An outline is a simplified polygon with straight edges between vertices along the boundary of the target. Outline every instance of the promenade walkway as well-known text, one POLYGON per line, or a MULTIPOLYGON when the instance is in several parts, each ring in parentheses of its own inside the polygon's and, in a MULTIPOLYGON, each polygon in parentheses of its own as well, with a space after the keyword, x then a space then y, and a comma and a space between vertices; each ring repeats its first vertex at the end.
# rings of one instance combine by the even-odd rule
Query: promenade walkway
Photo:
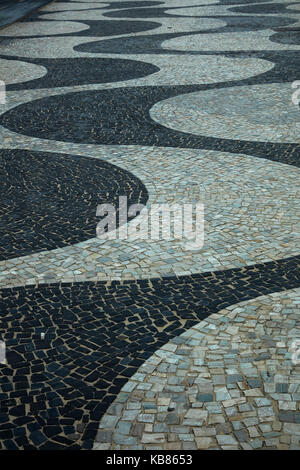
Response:
POLYGON ((300 3, 290 1, 200 0, 70 1, 53 1, 0 31, 0 194, 0 340, 6 351, 6 364, 0 364, 0 449, 176 449, 300 449, 300 255, 300 109, 300 3), (187 239, 167 230, 159 237, 137 236, 154 204, 185 207, 199 203, 204 239, 195 237, 193 248, 187 239), (127 223, 119 216, 106 237, 95 236, 101 216, 96 207, 105 203, 117 208, 124 195, 128 206, 139 203, 143 213, 132 211, 127 223))

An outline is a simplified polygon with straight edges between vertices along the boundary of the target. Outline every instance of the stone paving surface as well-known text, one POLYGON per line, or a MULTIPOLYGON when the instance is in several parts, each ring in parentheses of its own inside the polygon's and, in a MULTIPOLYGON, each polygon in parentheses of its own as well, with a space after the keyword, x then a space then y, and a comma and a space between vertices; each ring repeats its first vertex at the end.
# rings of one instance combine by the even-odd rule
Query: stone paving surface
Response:
MULTIPOLYGON (((14 286, 44 281, 49 282, 82 280, 88 274, 89 280, 145 279, 168 275, 182 275, 241 267, 299 254, 300 173, 298 168, 262 160, 256 163, 255 158, 244 155, 231 156, 221 152, 162 149, 142 149, 137 157, 136 148, 111 149, 111 150, 111 156, 105 156, 106 165, 110 162, 126 170, 132 171, 148 189, 148 207, 154 203, 174 204, 180 199, 181 203, 199 199, 204 202, 205 244, 201 250, 190 250, 186 239, 176 239, 174 234, 169 240, 135 239, 131 235, 125 240, 118 239, 104 240, 93 237, 97 218, 90 213, 84 229, 78 224, 77 232, 83 238, 90 234, 92 238, 77 245, 36 253, 20 258, 9 257, 1 256, 0 286, 14 286), (153 169, 140 167, 141 154, 153 165, 153 169), (214 180, 218 172, 218 181, 214 180)), ((124 173, 114 174, 121 180, 111 184, 111 192, 115 191, 117 195, 134 193, 128 202, 146 200, 138 181, 124 173)), ((67 235, 58 223, 60 235, 56 234, 56 246, 67 244, 67 235), (66 241, 59 240, 64 236, 66 241)), ((89 190, 91 194, 88 206, 91 212, 96 205, 91 180, 89 190)), ((34 241, 36 247, 51 246, 51 241, 34 241)), ((93 153, 85 151, 89 156, 102 157, 107 149, 100 156, 98 147, 93 153)), ((60 220, 58 213, 51 215, 54 224, 60 220)), ((101 203, 100 182, 95 193, 101 203)), ((75 217, 76 212, 70 209, 68 217, 75 217)), ((106 168, 107 177, 115 175, 106 168)), ((28 245, 21 250, 33 251, 28 245)), ((96 167, 93 179, 97 179, 96 167)), ((79 237, 74 231, 72 238, 79 237)), ((83 206, 84 214, 89 209, 83 206)), ((24 241, 19 235, 19 244, 24 241)))
POLYGON ((51 2, 51 0, 0 0, 0 7, 1 11, 0 16, 0 28, 5 27, 16 21, 21 18, 33 11, 51 2))
MULTIPOLYGON (((0 78, 6 85, 5 103, 0 94, 1 183, 0 236, 0 344, 6 346, 6 364, 0 364, 0 449, 249 449, 299 449, 299 369, 298 358, 300 289, 299 220, 299 106, 291 96, 299 98, 300 42, 300 8, 296 2, 236 0, 157 0, 66 1, 53 2, 0 31, 0 78), (184 240, 116 240, 96 238, 96 206, 104 201, 116 204, 119 195, 127 195, 131 204, 204 202, 204 245, 195 250, 188 250, 184 240)), ((141 213, 121 227, 131 231, 144 220, 141 213)))
POLYGON ((273 294, 237 304, 212 315, 166 344, 145 362, 126 384, 101 420, 94 448, 99 450, 124 449, 130 450, 145 449, 179 450, 208 449, 287 449, 300 450, 300 354, 293 359, 295 340, 299 338, 300 289, 273 294))

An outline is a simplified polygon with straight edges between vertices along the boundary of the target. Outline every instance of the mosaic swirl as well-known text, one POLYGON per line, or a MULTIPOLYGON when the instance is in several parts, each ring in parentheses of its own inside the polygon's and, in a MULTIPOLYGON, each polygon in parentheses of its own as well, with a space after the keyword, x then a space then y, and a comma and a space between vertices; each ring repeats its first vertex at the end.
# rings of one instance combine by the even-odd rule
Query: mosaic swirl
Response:
POLYGON ((145 362, 126 384, 101 420, 94 449, 105 450, 113 449, 150 450, 154 444, 157 450, 194 450, 198 449, 247 450, 266 448, 279 450, 296 449, 299 439, 300 404, 300 365, 292 363, 293 343, 300 335, 299 315, 300 289, 296 290, 273 294, 237 304, 212 315, 184 333, 167 343, 145 362))
MULTIPOLYGON (((79 58, 71 58, 69 59, 32 59, 25 63, 18 60, 16 69, 24 68, 22 83, 15 84, 8 86, 8 90, 29 89, 51 87, 60 87, 75 86, 96 83, 108 83, 121 81, 146 76, 158 72, 159 68, 151 64, 130 60, 102 58, 103 59, 79 58), (47 75, 41 80, 39 80, 39 74, 44 75, 47 71, 47 75), (82 74, 82 70, 87 70, 90 72, 86 75, 82 74), (29 74, 27 81, 26 79, 26 72, 29 74), (32 74, 29 73, 32 68, 32 74)), ((7 64, 8 61, 0 59, 0 66, 3 61, 7 64)), ((6 65, 5 69, 13 70, 6 65)), ((12 77, 12 83, 16 79, 12 77)))
MULTIPOLYGON (((44 1, 12 1, 1 9, 0 30, 0 156, 2 172, 0 223, 0 449, 149 450, 261 449, 300 450, 300 383, 297 345, 300 341, 299 316, 300 263, 299 242, 299 173, 300 159, 299 132, 300 8, 295 2, 255 0, 176 0, 44 1), (179 237, 118 239, 112 228, 109 239, 96 238, 97 206, 106 202, 118 207, 119 196, 128 196, 128 204, 167 204, 204 203, 204 244, 192 251, 179 237)), ((136 233, 145 221, 145 210, 121 226, 136 233)))
POLYGON ((1 309, 0 332, 7 345, 7 365, 0 365, 1 379, 1 415, 0 441, 3 448, 46 449, 88 449, 92 447, 99 427, 99 421, 122 387, 144 362, 172 338, 176 337, 210 315, 237 302, 272 292, 300 286, 300 259, 296 259, 218 273, 132 282, 97 283, 83 282, 35 287, 31 286, 0 290, 0 305, 1 309), (46 335, 41 340, 41 333, 46 335))
POLYGON ((81 32, 87 29, 90 29, 88 25, 82 23, 70 22, 65 21, 65 22, 56 21, 26 22, 21 22, 15 23, 5 30, 0 32, 5 37, 26 36, 36 36, 64 34, 81 32))
POLYGON ((245 86, 241 86, 228 89, 209 90, 181 96, 155 104, 150 112, 151 117, 156 121, 168 127, 185 132, 222 138, 250 140, 265 142, 291 142, 300 143, 300 109, 291 102, 291 83, 281 84, 276 84, 245 86))
POLYGON ((38 153, 19 150, 1 150, 0 155, 2 173, 0 223, 1 240, 0 259, 13 258, 26 255, 33 252, 48 250, 76 243, 95 236, 95 227, 99 220, 96 216, 95 208, 97 204, 106 203, 116 204, 119 196, 126 195, 132 203, 145 203, 147 199, 147 191, 141 182, 131 174, 108 163, 70 155, 38 153))
POLYGON ((299 253, 300 185, 300 170, 294 167, 261 159, 258 163, 255 158, 244 155, 229 155, 225 153, 210 151, 192 151, 169 149, 143 149, 144 160, 151 162, 151 167, 144 166, 142 172, 135 150, 131 151, 124 146, 122 150, 110 161, 125 170, 130 168, 139 179, 143 181, 148 190, 150 204, 161 203, 173 205, 179 196, 182 203, 187 203, 191 200, 202 200, 205 206, 205 246, 191 250, 185 238, 177 239, 174 234, 167 240, 153 240, 150 235, 147 239, 119 239, 117 235, 111 240, 92 238, 80 245, 33 255, 1 263, 0 285, 7 284, 7 273, 11 274, 11 282, 20 285, 33 278, 37 281, 72 281, 84 278, 88 274, 90 280, 143 279, 161 276, 177 276, 201 272, 222 270, 289 257, 299 253), (134 242, 134 258, 132 258, 132 246, 134 242))

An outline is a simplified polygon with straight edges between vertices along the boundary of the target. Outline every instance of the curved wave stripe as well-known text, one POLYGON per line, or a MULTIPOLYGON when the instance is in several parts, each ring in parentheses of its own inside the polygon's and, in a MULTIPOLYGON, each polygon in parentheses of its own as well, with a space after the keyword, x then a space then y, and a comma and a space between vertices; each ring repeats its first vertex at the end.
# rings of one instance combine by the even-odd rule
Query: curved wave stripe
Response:
MULTIPOLYGON (((248 135, 241 135, 241 139, 231 139, 229 134, 221 138, 189 134, 183 131, 170 129, 149 118, 149 112, 156 103, 162 102, 175 96, 196 92, 204 89, 204 85, 182 85, 184 86, 130 87, 85 91, 51 96, 20 105, 9 110, 0 117, 0 124, 10 130, 34 137, 39 138, 84 144, 129 145, 207 149, 236 153, 243 153, 286 163, 298 165, 298 156, 299 147, 296 143, 251 142, 248 135), (57 129, 57 122, 62 124, 57 129)), ((270 77, 276 76, 276 71, 270 70, 270 77)), ((248 80, 253 83, 258 81, 259 77, 248 80)), ((222 84, 225 90, 233 90, 222 84)), ((238 87, 232 89, 240 91, 238 87)), ((286 84, 283 89, 287 88, 286 84)))
POLYGON ((92 447, 99 425, 100 419, 126 382, 149 357, 171 339, 179 335, 210 315, 235 303, 271 293, 300 287, 299 258, 217 273, 134 282, 55 284, 51 286, 31 286, 0 290, 0 304, 1 308, 0 331, 7 347, 7 366, 0 365, 0 370, 6 373, 0 389, 8 399, 5 411, 1 414, 2 424, 10 422, 10 435, 21 428, 27 433, 29 439, 20 445, 26 448, 53 449, 88 449, 92 447), (15 395, 16 390, 24 392, 28 398, 26 405, 21 403, 15 395), (22 370, 22 381, 13 381, 15 368, 22 370), (64 433, 65 426, 69 426, 70 433, 64 433), (12 332, 18 335, 17 341, 12 338, 12 332), (34 396, 39 396, 44 398, 36 402, 34 396), (45 332, 45 338, 41 340, 41 332, 45 332), (34 430, 39 430, 39 441, 34 430), (76 438, 71 437, 76 428, 76 438))
POLYGON ((300 367, 292 362, 293 346, 300 336, 299 315, 300 289, 263 296, 233 305, 212 315, 167 343, 145 362, 123 387, 115 400, 101 419, 93 450, 112 450, 122 448, 129 450, 149 450, 149 445, 154 444, 163 450, 186 449, 187 441, 190 449, 231 449, 250 450, 272 445, 277 450, 287 449, 296 441, 297 423, 299 412, 296 401, 300 390, 300 367), (161 417, 164 412, 167 418, 162 422, 161 417), (269 429, 280 431, 272 433, 269 429))
MULTIPOLYGON (((26 62, 15 61, 15 71, 19 68, 18 83, 9 84, 9 80, 5 80, 8 85, 6 90, 18 90, 46 88, 70 87, 91 84, 106 83, 110 83, 135 79, 159 72, 159 68, 152 64, 139 61, 120 59, 101 58, 97 59, 85 58, 71 58, 67 59, 61 58, 59 59, 30 59, 26 62), (23 73, 24 79, 21 74, 23 68, 29 72, 33 69, 27 80, 26 73, 23 73), (37 71, 42 70, 45 75, 40 80, 37 71), (88 73, 82 73, 84 69, 88 73)), ((9 60, 0 59, 0 64, 9 64, 9 60)), ((11 71, 12 67, 5 67, 11 71)))
POLYGON ((39 8, 48 4, 52 0, 25 0, 21 1, 17 0, 12 0, 8 1, 4 1, 1 8, 0 23, 0 27, 6 27, 16 21, 33 11, 39 8))
POLYGON ((42 21, 24 21, 15 23, 8 28, 0 31, 0 35, 4 37, 9 37, 22 36, 26 37, 31 36, 50 35, 76 33, 89 29, 89 26, 83 23, 78 22, 74 22, 42 21))
POLYGON ((16 23, 5 29, 0 31, 0 37, 19 37, 54 36, 63 36, 68 35, 77 36, 80 32, 80 37, 84 36, 97 37, 111 36, 146 31, 160 27, 160 23, 145 21, 110 21, 106 20, 98 21, 91 19, 83 22, 75 21, 57 21, 53 20, 31 21, 25 21, 16 23))
POLYGON ((114 163, 125 170, 132 171, 147 187, 149 195, 149 205, 166 203, 171 207, 180 199, 181 204, 197 201, 204 203, 204 246, 200 234, 194 236, 195 247, 191 249, 186 236, 178 237, 171 233, 170 239, 155 240, 151 231, 152 227, 147 217, 135 219, 149 231, 147 237, 140 239, 129 231, 126 240, 120 239, 116 232, 111 240, 94 238, 70 247, 37 254, 1 263, 3 283, 9 273, 11 285, 21 285, 32 279, 41 282, 58 282, 67 278, 69 282, 86 279, 100 280, 131 279, 147 279, 159 276, 177 276, 202 272, 223 271, 229 268, 247 266, 299 254, 299 191, 299 169, 295 167, 247 156, 210 151, 194 151, 178 149, 145 148, 143 152, 144 167, 140 169, 140 155, 136 157, 136 149, 123 147, 111 160, 106 155, 105 160, 114 163), (134 244, 134 260, 132 255, 134 244))
MULTIPOLYGON (((6 344, 7 364, 0 364, 0 449, 91 449, 97 436, 97 448, 109 448, 106 438, 111 433, 114 448, 136 446, 153 448, 165 443, 166 426, 197 416, 208 433, 214 424, 217 435, 199 436, 199 427, 188 436, 176 435, 174 442, 178 449, 213 447, 253 448, 251 440, 257 432, 254 447, 299 447, 299 407, 295 387, 284 373, 290 366, 286 350, 281 333, 295 339, 298 297, 282 291, 300 288, 299 267, 299 142, 266 133, 273 118, 275 127, 282 128, 285 94, 278 99, 275 90, 286 90, 298 78, 299 48, 296 40, 275 40, 288 29, 297 29, 299 10, 292 4, 258 2, 175 0, 155 2, 102 2, 81 1, 55 3, 50 8, 37 11, 14 28, 25 35, 9 36, 11 29, 1 30, 1 62, 8 64, 6 102, 1 104, 1 144, 10 149, 1 149, 8 186, 3 185, 4 217, 11 217, 11 239, 2 256, 15 256, 0 263, 0 336, 6 344), (119 405, 108 408, 119 397, 131 406, 131 389, 138 373, 119 396, 121 388, 155 352, 166 352, 181 342, 184 331, 189 342, 175 351, 183 359, 187 348, 194 358, 193 342, 201 321, 207 319, 204 327, 215 325, 219 344, 215 344, 209 331, 205 331, 205 360, 212 361, 208 370, 194 371, 204 375, 216 368, 222 370, 227 391, 214 386, 214 377, 197 376, 195 384, 187 376, 186 391, 197 390, 190 403, 201 403, 181 414, 184 395, 170 404, 176 416, 168 416, 163 427, 139 426, 140 441, 131 434, 134 430, 117 421, 123 413, 119 405), (178 244, 135 242, 130 244, 83 238, 91 208, 108 198, 114 202, 124 190, 132 201, 192 201, 204 196, 207 238, 203 253, 189 254, 178 244), (191 106, 208 94, 215 105, 208 104, 210 120, 217 122, 216 107, 224 120, 221 134, 199 135, 199 111, 191 106), (249 429, 257 424, 232 425, 236 411, 253 413, 264 428, 249 429), (238 365, 235 343, 221 344, 223 334, 243 339, 238 365), (227 116, 240 119, 241 134, 224 128, 227 116), (260 373, 263 367, 270 373, 279 363, 280 381, 270 385, 270 375, 260 373), (271 392, 273 385, 277 397, 259 396, 260 382, 271 392), (163 124, 155 121, 148 113, 164 108, 163 124), (42 248, 45 240, 52 243, 48 252, 22 255, 42 248), (227 308, 219 325, 213 314, 227 308), (222 420, 212 422, 214 411, 221 409, 222 420), (184 117, 193 112, 189 123, 180 121, 179 109, 184 117), (177 130, 177 125, 196 126, 191 130, 177 130), (238 375, 245 384, 234 391, 238 375), (75 227, 76 242, 67 247, 75 227), (32 37, 26 37, 30 24, 34 22, 32 37), (212 398, 215 409, 202 405, 212 398), (165 109, 176 100, 168 118, 165 109), (244 359, 249 362, 248 374, 244 374, 244 359), (222 403, 242 397, 242 403, 222 403), (195 98, 188 107, 184 101, 190 97, 195 98), (280 293, 275 302, 268 294, 280 293), (35 238, 32 246, 32 231, 38 226, 35 238), (240 109, 248 109, 247 120, 240 109), (17 81, 12 72, 18 66, 17 81), (266 127, 254 136, 262 123, 266 127), (79 31, 78 22, 86 28, 79 31), (239 96, 244 91, 245 103, 239 96)), ((168 374, 168 387, 183 387, 173 379, 174 364, 161 374, 168 374)), ((144 385, 148 386, 155 375, 155 363, 144 385)), ((6 219, 0 230, 10 228, 6 219)), ((89 226, 95 230, 96 220, 89 226)))
POLYGON ((242 86, 232 87, 228 96, 228 89, 209 90, 183 95, 160 102, 153 106, 149 112, 153 120, 167 127, 196 135, 202 135, 241 140, 251 140, 257 142, 300 143, 300 118, 299 107, 291 103, 292 83, 284 83, 275 84, 269 83, 264 85, 242 86))
POLYGON ((6 87, 17 84, 22 83, 27 83, 33 80, 39 79, 47 74, 47 68, 39 64, 33 64, 27 61, 11 60, 0 58, 1 78, 5 82, 6 87))
POLYGON ((105 203, 116 205, 119 196, 125 195, 134 203, 147 203, 147 191, 143 184, 130 173, 120 169, 106 162, 68 155, 39 153, 20 150, 0 150, 0 156, 2 172, 1 193, 0 226, 1 239, 0 260, 14 258, 33 253, 73 244, 95 236, 95 228, 99 219, 96 216, 96 209, 98 204, 105 203))

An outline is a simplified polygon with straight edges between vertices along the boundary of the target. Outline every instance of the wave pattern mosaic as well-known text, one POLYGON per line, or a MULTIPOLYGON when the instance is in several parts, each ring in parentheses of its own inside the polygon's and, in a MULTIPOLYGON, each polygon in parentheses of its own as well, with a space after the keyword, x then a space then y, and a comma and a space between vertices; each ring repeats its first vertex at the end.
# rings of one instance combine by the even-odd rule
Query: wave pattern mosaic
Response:
POLYGON ((0 449, 192 450, 197 449, 300 449, 300 329, 300 243, 300 93, 300 9, 295 2, 237 0, 85 1, 54 1, 0 31, 0 92, 1 187, 0 232, 0 340, 5 343, 6 359, 0 366, 0 449), (137 211, 124 224, 120 218, 105 239, 97 237, 97 207, 104 203, 116 206, 120 196, 126 196, 129 205, 188 204, 197 201, 204 204, 204 244, 192 250, 179 238, 116 238, 118 227, 130 229, 142 223, 142 214, 137 211))

